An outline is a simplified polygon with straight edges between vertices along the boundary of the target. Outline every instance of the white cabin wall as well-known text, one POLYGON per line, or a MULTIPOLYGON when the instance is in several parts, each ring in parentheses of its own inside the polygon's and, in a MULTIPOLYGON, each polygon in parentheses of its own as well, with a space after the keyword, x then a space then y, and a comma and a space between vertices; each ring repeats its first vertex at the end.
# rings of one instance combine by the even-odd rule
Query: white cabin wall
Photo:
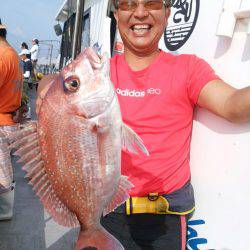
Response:
MULTIPOLYGON (((218 75, 222 77, 225 81, 229 82, 237 88, 249 85, 249 77, 248 70, 250 67, 250 38, 246 33, 249 20, 243 19, 238 19, 235 28, 233 38, 221 37, 216 36, 216 32, 224 1, 222 0, 209 0, 211 1, 201 0, 200 14, 194 31, 190 38, 182 48, 174 53, 184 53, 195 54, 204 59, 212 65, 218 75), (237 74, 240 66, 241 74, 237 74)), ((242 0, 241 8, 245 8, 250 7, 250 0, 242 0)), ((161 48, 167 50, 162 39, 161 41, 161 48)))
POLYGON ((241 8, 244 9, 246 8, 250 8, 250 4, 249 0, 242 0, 241 4, 241 8))
POLYGON ((88 10, 90 7, 96 5, 94 4, 99 4, 97 3, 104 1, 102 0, 85 0, 84 5, 84 11, 88 10))
MULTIPOLYGON (((188 241, 198 243, 201 238, 207 240, 207 244, 198 245, 198 249, 235 250, 244 250, 249 248, 248 238, 249 230, 250 218, 244 215, 244 211, 250 204, 250 188, 249 184, 250 174, 250 156, 249 152, 250 144, 250 124, 239 125, 228 122, 221 118, 199 107, 196 111, 191 146, 191 165, 192 181, 195 190, 196 204, 196 211, 193 218, 198 224, 190 227, 198 234, 188 241), (199 224, 202 220, 204 224, 199 224)), ((224 4, 227 0, 200 0, 200 11, 197 23, 193 33, 189 39, 175 54, 195 54, 209 62, 219 76, 231 85, 237 88, 245 87, 250 85, 250 35, 247 35, 247 28, 249 23, 249 19, 238 19, 236 23, 232 38, 220 36, 216 36, 217 29, 222 9, 224 4)), ((228 0, 238 5, 240 9, 250 8, 250 0, 242 0, 240 6, 240 0, 228 0)), ((160 44, 160 47, 167 51, 163 39, 160 44)), ((187 249, 192 249, 189 244, 187 249)))
POLYGON ((107 17, 107 12, 108 4, 109 0, 86 0, 85 3, 84 9, 86 12, 89 8, 91 9, 90 14, 91 18, 90 23, 91 27, 90 32, 90 46, 92 46, 96 43, 98 42, 98 43, 101 47, 101 53, 107 52, 110 57, 110 23, 111 21, 109 17, 107 17))

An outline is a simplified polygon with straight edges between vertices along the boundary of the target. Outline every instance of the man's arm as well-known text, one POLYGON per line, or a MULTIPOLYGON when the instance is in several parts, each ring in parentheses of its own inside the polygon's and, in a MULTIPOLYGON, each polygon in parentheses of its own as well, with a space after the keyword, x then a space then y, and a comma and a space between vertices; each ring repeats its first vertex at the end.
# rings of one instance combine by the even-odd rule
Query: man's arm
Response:
POLYGON ((31 54, 35 52, 37 50, 36 46, 32 46, 30 50, 30 52, 31 54))
POLYGON ((5 82, 6 74, 7 74, 7 70, 6 66, 1 57, 0 58, 0 88, 2 87, 4 82, 5 82))
POLYGON ((245 122, 250 122, 250 86, 242 89, 236 89, 221 80, 214 80, 205 85, 201 91, 198 100, 198 105, 209 110, 214 113, 232 122, 238 123, 245 122))

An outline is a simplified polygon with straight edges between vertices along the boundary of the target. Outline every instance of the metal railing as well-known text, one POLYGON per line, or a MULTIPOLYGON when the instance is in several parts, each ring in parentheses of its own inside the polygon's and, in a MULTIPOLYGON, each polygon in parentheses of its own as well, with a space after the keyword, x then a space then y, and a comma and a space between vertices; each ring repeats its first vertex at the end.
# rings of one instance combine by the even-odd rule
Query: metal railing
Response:
POLYGON ((43 73, 43 74, 47 74, 52 73, 58 71, 59 67, 60 46, 60 41, 56 40, 40 40, 39 43, 39 51, 38 58, 37 71, 43 73))

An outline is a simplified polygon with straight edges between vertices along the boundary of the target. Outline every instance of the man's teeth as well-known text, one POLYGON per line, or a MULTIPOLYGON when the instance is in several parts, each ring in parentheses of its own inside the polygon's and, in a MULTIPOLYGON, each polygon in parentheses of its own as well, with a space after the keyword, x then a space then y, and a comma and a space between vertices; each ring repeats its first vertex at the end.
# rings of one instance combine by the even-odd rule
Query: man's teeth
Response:
POLYGON ((146 29, 150 29, 150 25, 134 25, 133 28, 133 30, 139 30, 146 29))

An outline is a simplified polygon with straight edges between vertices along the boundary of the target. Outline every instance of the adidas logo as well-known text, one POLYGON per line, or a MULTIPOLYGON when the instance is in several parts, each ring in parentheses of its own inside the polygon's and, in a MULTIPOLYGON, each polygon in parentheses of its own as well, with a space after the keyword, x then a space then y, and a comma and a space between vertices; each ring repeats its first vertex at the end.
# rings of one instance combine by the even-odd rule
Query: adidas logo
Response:
POLYGON ((145 97, 145 93, 146 95, 145 91, 141 91, 131 90, 128 89, 122 90, 118 88, 116 90, 117 94, 122 95, 120 96, 133 97, 139 97, 137 98, 145 97))

